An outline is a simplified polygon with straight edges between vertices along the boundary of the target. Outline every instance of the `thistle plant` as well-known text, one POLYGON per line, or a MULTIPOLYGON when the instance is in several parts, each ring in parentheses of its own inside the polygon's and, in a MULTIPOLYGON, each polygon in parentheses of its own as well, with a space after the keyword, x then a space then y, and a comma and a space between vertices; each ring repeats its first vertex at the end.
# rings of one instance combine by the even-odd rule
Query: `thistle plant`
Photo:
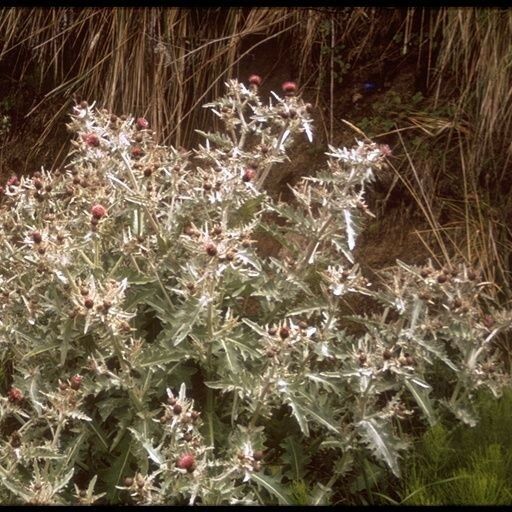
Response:
POLYGON ((2 189, 0 234, 2 301, 0 336, 4 365, 4 391, 0 403, 2 434, 0 465, 2 502, 25 503, 250 504, 292 503, 289 482, 308 482, 312 503, 328 503, 339 482, 359 478, 367 458, 400 476, 400 453, 407 445, 406 418, 433 423, 443 408, 470 423, 473 390, 487 385, 497 393, 507 382, 492 341, 511 325, 510 312, 498 311, 485 315, 479 298, 485 286, 471 268, 421 269, 400 264, 377 286, 362 275, 352 253, 365 216, 371 215, 365 202, 365 189, 385 163, 390 148, 360 141, 353 149, 328 147, 326 169, 292 187, 294 200, 285 204, 266 192, 266 180, 287 158, 287 150, 299 136, 313 137, 311 107, 298 96, 296 83, 289 82, 265 104, 258 95, 259 76, 251 76, 248 86, 235 80, 228 82, 226 96, 206 106, 225 124, 223 132, 203 133, 204 143, 192 150, 157 145, 147 119, 115 115, 85 102, 75 106, 68 127, 74 135, 72 151, 61 170, 11 178, 2 189), (341 305, 358 293, 383 305, 379 313, 350 319, 361 323, 360 334, 349 333, 341 305), (257 241, 271 236, 282 248, 278 258, 265 254, 257 241))

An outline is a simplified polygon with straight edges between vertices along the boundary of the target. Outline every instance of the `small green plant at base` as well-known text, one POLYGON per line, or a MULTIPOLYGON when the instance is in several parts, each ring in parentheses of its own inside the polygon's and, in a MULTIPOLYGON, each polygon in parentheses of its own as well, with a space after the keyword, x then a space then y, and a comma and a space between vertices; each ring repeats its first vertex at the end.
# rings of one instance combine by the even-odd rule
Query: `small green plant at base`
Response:
MULTIPOLYGON (((509 413, 512 402, 512 393, 508 389, 499 400, 490 400, 487 393, 480 395, 476 405, 480 415, 480 422, 474 428, 463 425, 454 426, 451 430, 441 424, 437 424, 429 429, 416 444, 412 454, 405 463, 404 478, 401 484, 400 498, 391 501, 408 505, 502 505, 510 503, 512 492, 510 477, 512 469, 512 449, 509 433, 512 426, 509 413)), ((382 493, 383 503, 390 501, 382 493)))
POLYGON ((510 311, 484 311, 480 298, 484 286, 473 269, 398 266, 384 276, 384 285, 376 288, 362 275, 352 253, 360 227, 369 213, 364 198, 366 186, 385 163, 389 147, 359 141, 353 149, 328 147, 326 168, 292 188, 294 203, 284 203, 267 195, 264 185, 275 164, 284 161, 295 137, 303 132, 312 140, 310 106, 301 100, 294 82, 283 83, 283 92, 264 104, 257 93, 261 79, 253 74, 249 87, 235 80, 228 82, 226 96, 205 106, 226 125, 223 133, 200 133, 205 141, 192 151, 156 144, 147 119, 113 115, 84 101, 75 107, 68 128, 76 135, 67 164, 55 174, 43 170, 32 177, 11 177, 2 189, 0 240, 0 276, 2 300, 0 342, 12 355, 13 372, 0 403, 2 442, 0 449, 0 488, 11 503, 48 503, 227 504, 292 504, 288 483, 302 480, 312 492, 312 504, 326 504, 343 478, 364 489, 377 473, 388 470, 399 477, 401 455, 409 442, 400 425, 410 417, 433 423, 440 409, 473 424, 473 392, 487 386, 497 395, 508 380, 491 342, 511 325, 510 311), (362 326, 361 335, 347 334, 340 304, 350 293, 369 296, 382 306, 377 314, 351 318, 362 326), (283 246, 278 258, 263 254, 256 242, 265 233, 283 246), (443 367, 441 382, 432 379, 433 368, 443 367))

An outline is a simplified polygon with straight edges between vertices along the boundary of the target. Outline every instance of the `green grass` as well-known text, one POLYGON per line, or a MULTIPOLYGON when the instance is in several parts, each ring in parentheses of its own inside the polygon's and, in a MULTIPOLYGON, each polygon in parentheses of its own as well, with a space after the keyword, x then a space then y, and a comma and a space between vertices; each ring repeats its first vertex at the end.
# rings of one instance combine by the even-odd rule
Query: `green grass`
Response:
POLYGON ((411 505, 502 505, 512 503, 512 425, 512 390, 508 390, 499 400, 492 400, 487 394, 481 394, 479 402, 480 421, 474 428, 460 424, 451 430, 439 423, 428 430, 417 444, 414 451, 406 462, 403 479, 393 498, 380 494, 381 501, 411 505))

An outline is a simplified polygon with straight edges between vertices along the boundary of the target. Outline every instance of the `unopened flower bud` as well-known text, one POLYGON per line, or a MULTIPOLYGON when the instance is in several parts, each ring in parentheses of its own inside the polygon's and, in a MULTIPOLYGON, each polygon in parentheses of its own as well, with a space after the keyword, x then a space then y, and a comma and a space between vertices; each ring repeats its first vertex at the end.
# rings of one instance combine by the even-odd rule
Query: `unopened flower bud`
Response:
POLYGON ((249 182, 253 180, 256 175, 256 171, 254 168, 248 167, 244 172, 242 179, 245 182, 249 182))
POLYGON ((88 133, 83 136, 83 139, 86 144, 91 147, 97 147, 100 145, 100 141, 97 135, 93 133, 88 133))
POLYGON ((191 472, 194 470, 195 464, 195 458, 193 454, 184 454, 177 460, 176 465, 178 468, 188 470, 186 471, 191 472))
POLYGON ((212 257, 216 255, 217 255, 217 250, 216 246, 212 243, 208 243, 205 247, 205 250, 208 255, 212 257))
POLYGON ((21 390, 15 387, 11 387, 11 388, 7 393, 8 398, 9 402, 14 403, 20 403, 23 399, 24 398, 23 394, 21 390))
POLYGON ((289 81, 287 81, 282 84, 282 89, 286 95, 292 95, 296 92, 297 88, 297 86, 295 82, 289 81))
POLYGON ((252 85, 258 87, 261 85, 262 79, 259 75, 255 74, 254 74, 250 76, 248 82, 252 85))
POLYGON ((75 390, 81 389, 80 388, 82 384, 82 376, 78 374, 76 374, 70 378, 70 387, 75 390))
POLYGON ((143 130, 141 129, 146 129, 149 127, 149 123, 145 118, 141 117, 137 119, 136 124, 137 129, 143 130))
POLYGON ((107 210, 106 209, 103 205, 99 204, 96 204, 92 206, 91 211, 93 218, 98 219, 98 220, 102 218, 107 214, 107 210))

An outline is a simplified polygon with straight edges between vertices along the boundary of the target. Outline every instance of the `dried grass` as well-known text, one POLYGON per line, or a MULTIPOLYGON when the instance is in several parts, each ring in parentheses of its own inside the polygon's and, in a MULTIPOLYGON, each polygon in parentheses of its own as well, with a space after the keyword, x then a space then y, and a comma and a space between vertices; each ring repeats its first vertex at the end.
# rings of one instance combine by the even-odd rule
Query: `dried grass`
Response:
MULTIPOLYGON (((506 215, 512 213, 512 205, 508 193, 511 189, 510 166, 512 127, 512 10, 493 8, 445 8, 438 11, 434 32, 440 34, 441 43, 433 80, 436 100, 441 104, 451 92, 458 106, 452 120, 452 132, 462 127, 467 128, 463 137, 457 137, 459 148, 458 170, 461 178, 461 198, 458 202, 451 200, 446 201, 458 222, 460 234, 454 243, 471 259, 478 262, 489 280, 495 280, 501 284, 503 296, 510 298, 510 281, 512 257, 512 233, 507 224, 506 215)), ((444 168, 444 173, 454 172, 453 164, 444 168)))
POLYGON ((427 62, 427 83, 435 93, 436 101, 441 105, 450 94, 458 105, 455 114, 451 119, 419 112, 409 115, 410 126, 395 131, 400 135, 405 129, 421 130, 428 137, 445 136, 448 151, 460 144, 460 166, 447 156, 441 178, 457 171, 461 176, 461 198, 448 204, 456 220, 448 226, 440 226, 435 214, 436 206, 435 185, 427 190, 420 170, 429 165, 416 160, 417 155, 407 155, 411 171, 405 179, 402 173, 398 174, 424 214, 437 247, 431 250, 442 260, 458 254, 471 261, 479 260, 488 277, 500 277, 504 283, 509 278, 510 233, 503 219, 487 214, 490 207, 510 209, 510 200, 499 197, 502 184, 512 185, 508 167, 512 146, 512 11, 492 8, 392 9, 369 7, 343 8, 215 8, 201 9, 179 8, 0 8, 0 59, 12 58, 20 80, 32 69, 31 64, 38 63, 40 83, 50 79, 55 85, 29 113, 33 114, 43 105, 58 98, 62 106, 45 124, 45 130, 31 152, 37 152, 54 133, 56 124, 76 96, 92 100, 113 111, 148 116, 162 142, 178 145, 190 145, 195 129, 206 122, 201 104, 221 94, 225 80, 237 74, 239 63, 259 46, 269 41, 280 44, 288 40, 287 52, 297 64, 299 82, 318 108, 326 139, 332 141, 336 128, 333 113, 339 83, 335 85, 333 48, 344 44, 344 57, 363 73, 376 64, 364 62, 367 51, 389 27, 397 27, 403 37, 401 49, 391 41, 383 50, 382 59, 407 50, 413 33, 419 34, 418 63, 427 62), (322 90, 329 90, 328 98, 322 95, 322 90))
MULTIPOLYGON (((132 112, 149 117, 163 139, 177 145, 185 143, 196 125, 201 123, 202 109, 195 108, 206 100, 219 94, 224 81, 232 75, 242 40, 249 35, 272 36, 281 30, 290 30, 294 25, 291 14, 288 10, 267 8, 251 9, 119 8, 34 8, 28 9, 8 8, 0 12, 0 29, 3 34, 0 49, 0 60, 23 47, 29 48, 32 58, 40 65, 41 79, 50 75, 57 86, 46 94, 42 101, 33 108, 29 115, 50 99, 58 95, 70 100, 77 96, 97 100, 106 108, 119 112, 132 112)), ((40 144, 53 132, 52 120, 41 137, 40 144)), ((63 106, 63 110, 69 108, 69 102, 63 106)), ((56 120, 63 111, 55 113, 56 120)))

